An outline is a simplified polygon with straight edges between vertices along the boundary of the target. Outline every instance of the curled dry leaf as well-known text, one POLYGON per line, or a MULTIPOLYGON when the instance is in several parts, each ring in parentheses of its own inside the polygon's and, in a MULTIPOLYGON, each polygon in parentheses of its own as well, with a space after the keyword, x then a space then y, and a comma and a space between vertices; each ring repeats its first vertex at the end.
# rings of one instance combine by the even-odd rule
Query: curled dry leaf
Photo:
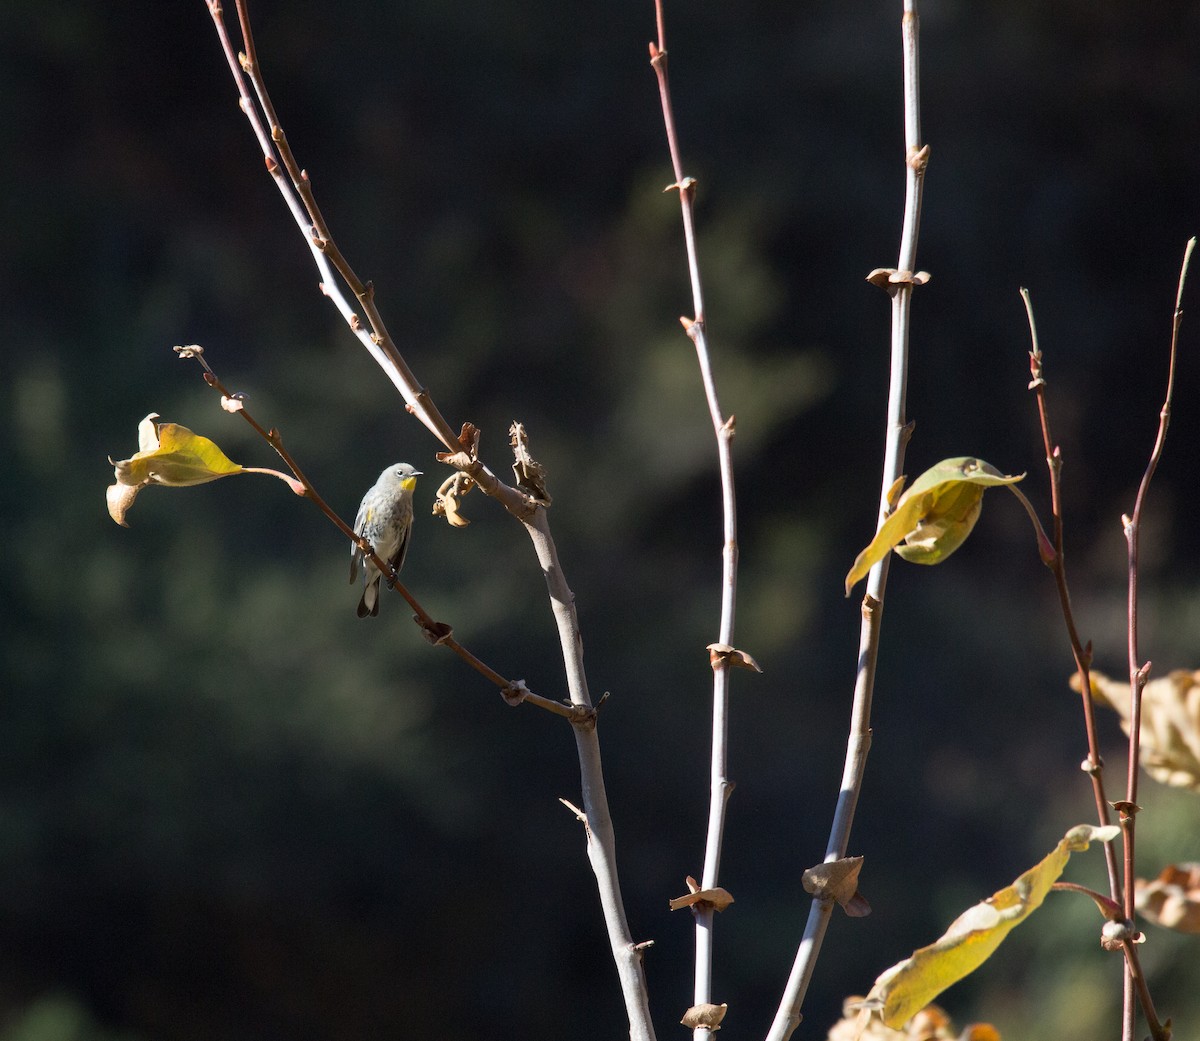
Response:
POLYGON ((863 857, 851 857, 820 864, 806 870, 802 877, 802 884, 806 892, 817 897, 830 897, 837 901, 850 917, 865 917, 871 913, 870 905, 858 890, 858 879, 863 861, 863 857))
POLYGON ((932 278, 928 272, 922 271, 914 273, 908 270, 899 270, 892 268, 878 268, 872 270, 865 279, 872 284, 885 289, 895 285, 908 284, 919 286, 926 284, 932 278))
POLYGON ((718 887, 703 890, 695 878, 688 876, 685 881, 689 889, 689 894, 685 896, 671 899, 669 903, 670 910, 675 910, 701 903, 711 904, 716 911, 721 912, 734 902, 732 895, 725 889, 718 887))
MULTIPOLYGON (((1200 671, 1175 670, 1164 677, 1146 683, 1142 694, 1141 743, 1141 765, 1152 778, 1167 785, 1200 791, 1200 671)), ((1090 675, 1093 701, 1117 711, 1123 731, 1129 733, 1130 689, 1128 681, 1118 681, 1093 670, 1090 675)), ((1079 678, 1077 673, 1070 678, 1072 690, 1081 691, 1079 678)))
POLYGON ((714 643, 706 646, 710 656, 710 663, 714 668, 723 663, 762 674, 762 670, 754 658, 747 653, 726 644, 714 643))
POLYGON ((544 467, 532 457, 529 451, 527 434, 522 423, 514 421, 509 429, 511 445, 514 455, 513 470, 516 478, 517 486, 543 507, 549 507, 553 501, 546 487, 547 474, 544 467))
MULTIPOLYGON (((1006 476, 989 464, 972 457, 956 457, 944 460, 920 475, 910 488, 899 497, 891 514, 880 527, 872 541, 857 557, 845 580, 846 595, 891 550, 910 562, 928 565, 940 563, 953 553, 969 536, 980 515, 983 495, 988 487, 1012 485, 1023 479, 1024 475, 1006 476)), ((888 499, 899 489, 894 484, 888 499)))
POLYGON ((705 1027, 712 1031, 718 1030, 728 1008, 726 1002, 719 1005, 708 1003, 703 1003, 689 1008, 681 1020, 681 1024, 690 1029, 705 1027))
POLYGON ((471 521, 461 513, 461 499, 476 486, 472 478, 464 472, 459 471, 443 482, 437 491, 432 511, 434 516, 444 516, 450 525, 457 527, 466 527, 471 521))
POLYGON ((864 1013, 864 997, 851 997, 843 1003, 843 1017, 828 1032, 826 1041, 920 1041, 1000 1041, 1000 1034, 989 1024, 976 1024, 958 1033, 949 1017, 939 1006, 932 1004, 926 1006, 901 1028, 892 1028, 873 1017, 868 1018, 864 1013))
POLYGON ((435 457, 439 461, 452 466, 463 471, 477 463, 481 431, 471 423, 467 422, 462 425, 459 437, 460 450, 453 452, 437 453, 435 457))
POLYGON ((1135 883, 1135 901, 1137 910, 1152 923, 1184 933, 1200 933, 1200 862, 1167 866, 1153 881, 1138 879, 1135 883))

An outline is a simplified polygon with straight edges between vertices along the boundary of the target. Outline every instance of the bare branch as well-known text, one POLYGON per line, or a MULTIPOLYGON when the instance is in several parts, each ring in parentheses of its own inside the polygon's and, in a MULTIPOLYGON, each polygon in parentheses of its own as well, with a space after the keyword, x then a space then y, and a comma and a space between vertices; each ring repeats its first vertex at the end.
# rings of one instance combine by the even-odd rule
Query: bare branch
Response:
MULTIPOLYGON (((905 156, 905 202, 901 241, 896 268, 881 283, 891 297, 891 363, 884 461, 876 531, 890 513, 889 492, 902 475, 904 454, 912 429, 906 417, 906 402, 911 301, 914 288, 928 281, 928 273, 916 271, 916 252, 920 223, 924 179, 930 148, 921 141, 920 115, 918 14, 916 0, 903 0, 902 29, 905 156)), ((851 722, 840 792, 825 853, 826 863, 845 858, 871 741, 870 719, 885 591, 891 554, 871 568, 864 597, 851 722)), ((800 1011, 835 901, 825 894, 814 897, 806 927, 778 1010, 767 1037, 769 1041, 787 1041, 801 1020, 800 1011)))
MULTIPOLYGON (((694 345, 717 445, 722 492, 723 535, 721 585, 721 612, 718 643, 711 645, 732 648, 736 600, 738 551, 736 502, 732 452, 735 417, 724 418, 719 402, 708 343, 695 230, 696 180, 684 175, 668 77, 663 0, 655 0, 658 41, 649 45, 651 64, 657 77, 665 129, 675 180, 667 189, 678 191, 693 298, 694 317, 680 320, 694 345)), ((731 664, 738 664, 738 659, 724 654, 710 656, 713 672, 713 704, 709 808, 702 879, 704 890, 717 890, 724 835, 726 808, 733 786, 728 777, 728 726, 731 664)), ((713 904, 703 901, 692 904, 696 930, 694 985, 694 1007, 712 1006, 713 904)), ((717 1024, 702 1018, 689 1023, 685 1017, 685 1025, 693 1026, 696 1038, 709 1038, 717 1024)))
MULTIPOLYGON (((1120 815, 1124 852, 1122 901, 1126 918, 1132 922, 1135 912, 1135 842, 1140 753, 1140 739, 1143 692, 1150 670, 1150 663, 1140 661, 1138 641, 1138 577, 1140 521, 1148 490, 1162 455, 1169 423, 1173 398, 1179 333, 1182 321, 1182 296, 1196 239, 1192 238, 1187 244, 1181 267, 1173 316, 1166 391, 1154 445, 1140 484, 1132 514, 1122 518, 1128 553, 1128 657, 1130 684, 1130 714, 1126 794, 1120 815)), ((1133 996, 1135 990, 1155 1041, 1164 1041, 1171 1033, 1159 1021, 1131 941, 1124 944, 1126 952, 1124 1038, 1131 1041, 1134 1033, 1133 996)))
MULTIPOLYGON (((1053 557, 1045 562, 1053 574, 1079 680, 1088 753, 1081 766, 1090 778, 1099 825, 1106 826, 1111 823, 1110 805, 1105 792, 1103 765, 1096 728, 1090 678, 1092 651, 1090 642, 1085 646, 1080 638, 1074 616, 1067 579, 1064 546, 1064 521, 1062 509, 1061 477, 1063 458, 1061 447, 1054 442, 1051 432, 1048 398, 1048 387, 1030 293, 1024 287, 1020 291, 1025 307, 1030 331, 1031 347, 1029 354, 1031 379, 1028 388, 1035 393, 1048 472, 1053 520, 1053 557)), ((1111 899, 1120 900, 1120 884, 1116 853, 1111 842, 1103 845, 1111 899)))

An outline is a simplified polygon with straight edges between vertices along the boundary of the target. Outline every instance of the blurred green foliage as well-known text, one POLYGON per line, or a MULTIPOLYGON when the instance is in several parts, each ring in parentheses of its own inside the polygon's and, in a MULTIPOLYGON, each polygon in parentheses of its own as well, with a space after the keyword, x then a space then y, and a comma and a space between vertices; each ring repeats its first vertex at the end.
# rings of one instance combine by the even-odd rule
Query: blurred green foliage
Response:
MULTIPOLYGON (((232 482, 145 495, 124 532, 107 519, 101 493, 149 410, 210 436, 243 465, 274 465, 273 456, 169 348, 196 341, 346 516, 383 465, 403 457, 427 470, 417 500, 431 501, 436 449, 317 293, 311 260, 261 168, 203 4, 32 6, 0 2, 0 219, 7 235, 0 257, 0 436, 8 464, 0 504, 8 564, 0 578, 0 1037, 330 1040, 429 1034, 448 1039, 620 1036, 625 1026, 578 826, 555 800, 579 788, 572 740, 559 721, 510 708, 456 660, 425 645, 395 596, 370 625, 356 620, 342 538, 278 482, 232 482)), ((720 526, 712 439, 690 344, 676 322, 691 306, 654 80, 646 62, 652 6, 263 3, 252 4, 262 60, 288 134, 348 257, 377 289, 391 331, 449 419, 481 426, 485 459, 502 471, 508 423, 520 418, 551 478, 553 526, 582 617, 593 693, 611 691, 601 731, 632 927, 655 942, 647 970, 664 1035, 690 1001, 691 920, 665 909, 700 863, 707 777, 708 644, 716 636, 720 526)), ((841 577, 873 527, 883 423, 888 304, 862 277, 894 256, 902 203, 898 5, 700 3, 668 10, 671 72, 688 172, 699 178, 702 263, 722 406, 736 414, 741 563, 738 640, 767 671, 735 678, 729 840, 722 880, 739 901, 719 922, 716 988, 739 1035, 766 1029, 807 910, 798 876, 820 857, 837 787, 856 647, 857 605, 842 599, 841 577)), ((1131 506, 1161 403, 1171 303, 1183 241, 1198 229, 1200 10, 1180 0, 1150 6, 934 1, 923 4, 924 129, 932 148, 920 256, 934 277, 915 304, 910 471, 968 452, 1029 476, 1027 492, 1046 510, 1018 284, 1032 288, 1066 471, 1069 563, 1080 624, 1111 671, 1123 661, 1124 549, 1117 518, 1131 506)), ((1065 827, 1092 817, 1068 647, 1024 515, 995 508, 945 569, 892 568, 870 768, 854 842, 874 916, 833 925, 800 1037, 821 1037, 845 997, 1020 871, 1065 827)), ((419 514, 406 573, 416 594, 479 656, 551 697, 563 682, 540 573, 519 528, 475 495, 470 529, 454 532, 419 514)), ((1077 1010, 1115 1001, 1118 966, 1095 947, 1096 922, 1066 899, 1055 926, 1026 925, 985 971, 945 996, 956 1022, 991 1018, 1010 1036, 1090 1040, 1102 1028, 1077 1010)), ((1197 666, 1196 361, 1186 326, 1176 416, 1149 507, 1143 557, 1143 652, 1159 670, 1197 666)), ((1155 932, 1146 949, 1161 1009, 1182 1024, 1199 1016, 1184 943, 1155 932)), ((1147 876, 1169 836, 1195 836, 1196 805, 1145 784, 1140 832, 1147 876)), ((1121 759, 1115 720, 1105 720, 1110 761, 1121 759)))

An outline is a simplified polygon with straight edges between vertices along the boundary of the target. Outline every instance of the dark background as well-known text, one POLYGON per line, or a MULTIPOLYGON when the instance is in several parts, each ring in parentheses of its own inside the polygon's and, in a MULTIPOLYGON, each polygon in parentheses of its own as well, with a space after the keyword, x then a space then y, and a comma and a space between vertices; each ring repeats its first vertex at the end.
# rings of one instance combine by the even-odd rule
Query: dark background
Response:
MULTIPOLYGON (((320 295, 308 252, 263 170, 204 5, 0 2, 0 276, 3 574, 0 716, 0 1038, 6 1041, 621 1037, 626 1024, 579 828, 556 798, 578 799, 578 771, 568 727, 533 709, 512 710, 459 661, 426 645, 395 596, 370 623, 354 619, 345 543, 320 515, 273 481, 252 478, 142 496, 123 531, 106 518, 101 494, 148 411, 212 436, 241 464, 272 466, 273 456, 169 348, 196 341, 347 518, 384 464, 406 458, 425 470, 406 580, 481 658, 552 698, 564 693, 559 653, 537 563, 520 528, 480 495, 466 501, 473 525, 454 531, 426 514, 442 475, 433 443, 320 295)), ((648 44, 652 4, 260 3, 252 8, 262 63, 285 126, 343 249, 377 294, 396 341, 449 419, 482 427, 484 458, 504 473, 508 423, 520 418, 551 475, 552 524, 581 615, 593 695, 610 690, 600 730, 633 934, 657 941, 646 962, 661 1037, 690 1003, 691 920, 666 905, 700 869, 706 806, 710 643, 717 635, 720 533, 715 453, 693 354, 675 319, 692 309, 648 44)), ((741 563, 738 641, 766 671, 735 676, 725 883, 738 901, 719 921, 715 991, 732 1037, 761 1036, 773 1015, 809 906, 798 879, 822 854, 840 774, 857 642, 858 599, 842 599, 841 578, 873 528, 887 391, 888 299, 862 277, 896 259, 903 191, 898 3, 698 2, 669 8, 668 48, 687 173, 699 178, 701 254, 722 407, 736 414, 741 563)), ((934 277, 914 303, 908 472, 966 453, 1019 473, 1043 515, 1048 503, 1018 286, 1033 291, 1065 471, 1068 558, 1078 619, 1102 670, 1124 673, 1124 511, 1131 509, 1160 409, 1179 258, 1200 223, 1200 7, 1181 1, 1149 5, 936 0, 922 5, 923 134, 932 147, 919 259, 934 277)), ((974 538, 942 569, 892 568, 870 766, 854 839, 873 916, 834 920, 798 1037, 822 1038, 844 999, 1036 860, 1073 824, 1093 819, 1081 720, 1055 595, 1015 501, 992 492, 974 538)), ((1120 966, 1097 948, 1098 917, 1087 901, 1056 895, 976 976, 943 996, 958 1023, 990 1018, 1010 1038, 1115 1036, 1120 966)), ((1142 648, 1157 672, 1197 665, 1198 341, 1185 321, 1174 422, 1144 526, 1142 648)), ((1144 782, 1139 830, 1142 874, 1197 854, 1195 798, 1144 782)), ((1152 929, 1143 954, 1162 1010, 1190 1037, 1197 1019, 1196 943, 1152 929)), ((1123 784, 1121 733, 1102 717, 1112 799, 1123 784)), ((1100 856, 1073 861, 1068 877, 1103 887, 1100 856)))

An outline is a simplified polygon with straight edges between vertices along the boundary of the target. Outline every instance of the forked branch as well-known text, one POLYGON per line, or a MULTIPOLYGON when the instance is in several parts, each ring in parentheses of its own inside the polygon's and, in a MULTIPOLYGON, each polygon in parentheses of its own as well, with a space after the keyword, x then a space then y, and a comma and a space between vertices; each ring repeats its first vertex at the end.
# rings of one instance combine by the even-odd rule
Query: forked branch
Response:
POLYGON ((617 872, 612 824, 606 796, 593 708, 582 666, 582 646, 574 602, 556 555, 545 507, 499 479, 478 457, 478 432, 468 423, 459 435, 440 413, 426 389, 421 386, 397 349, 376 306, 373 285, 360 279, 345 259, 315 201, 311 181, 295 159, 266 88, 249 21, 246 0, 236 0, 243 42, 243 53, 237 55, 226 30, 221 0, 205 0, 241 99, 240 104, 262 149, 265 165, 301 231, 321 275, 321 287, 357 337, 403 396, 408 408, 447 449, 437 458, 469 476, 484 492, 498 501, 526 528, 542 566, 559 634, 571 703, 577 711, 571 717, 579 755, 589 858, 594 871, 614 958, 618 968, 633 1041, 649 1041, 654 1037, 641 961, 642 944, 633 943, 625 917, 617 872), (346 297, 339 279, 349 288, 365 318, 365 323, 346 297))
MULTIPOLYGON (((1143 692, 1152 664, 1140 660, 1138 633, 1138 575, 1140 522, 1149 487, 1163 453, 1173 403, 1179 332, 1182 320, 1182 296, 1196 239, 1192 238, 1187 244, 1181 267, 1173 316, 1169 356, 1167 385, 1154 444, 1138 490, 1132 514, 1122 518, 1127 545, 1128 576, 1127 627, 1130 692, 1129 734, 1126 796, 1119 805, 1124 852, 1122 902, 1126 919, 1132 923, 1135 913, 1135 846, 1143 692)), ((1162 1041, 1170 1037, 1170 1029, 1160 1022, 1139 964, 1133 940, 1124 943, 1126 957, 1123 1041, 1133 1041, 1135 1031, 1134 994, 1138 997, 1153 1038, 1162 1041)), ((1090 702, 1090 687, 1085 690, 1090 702)))

